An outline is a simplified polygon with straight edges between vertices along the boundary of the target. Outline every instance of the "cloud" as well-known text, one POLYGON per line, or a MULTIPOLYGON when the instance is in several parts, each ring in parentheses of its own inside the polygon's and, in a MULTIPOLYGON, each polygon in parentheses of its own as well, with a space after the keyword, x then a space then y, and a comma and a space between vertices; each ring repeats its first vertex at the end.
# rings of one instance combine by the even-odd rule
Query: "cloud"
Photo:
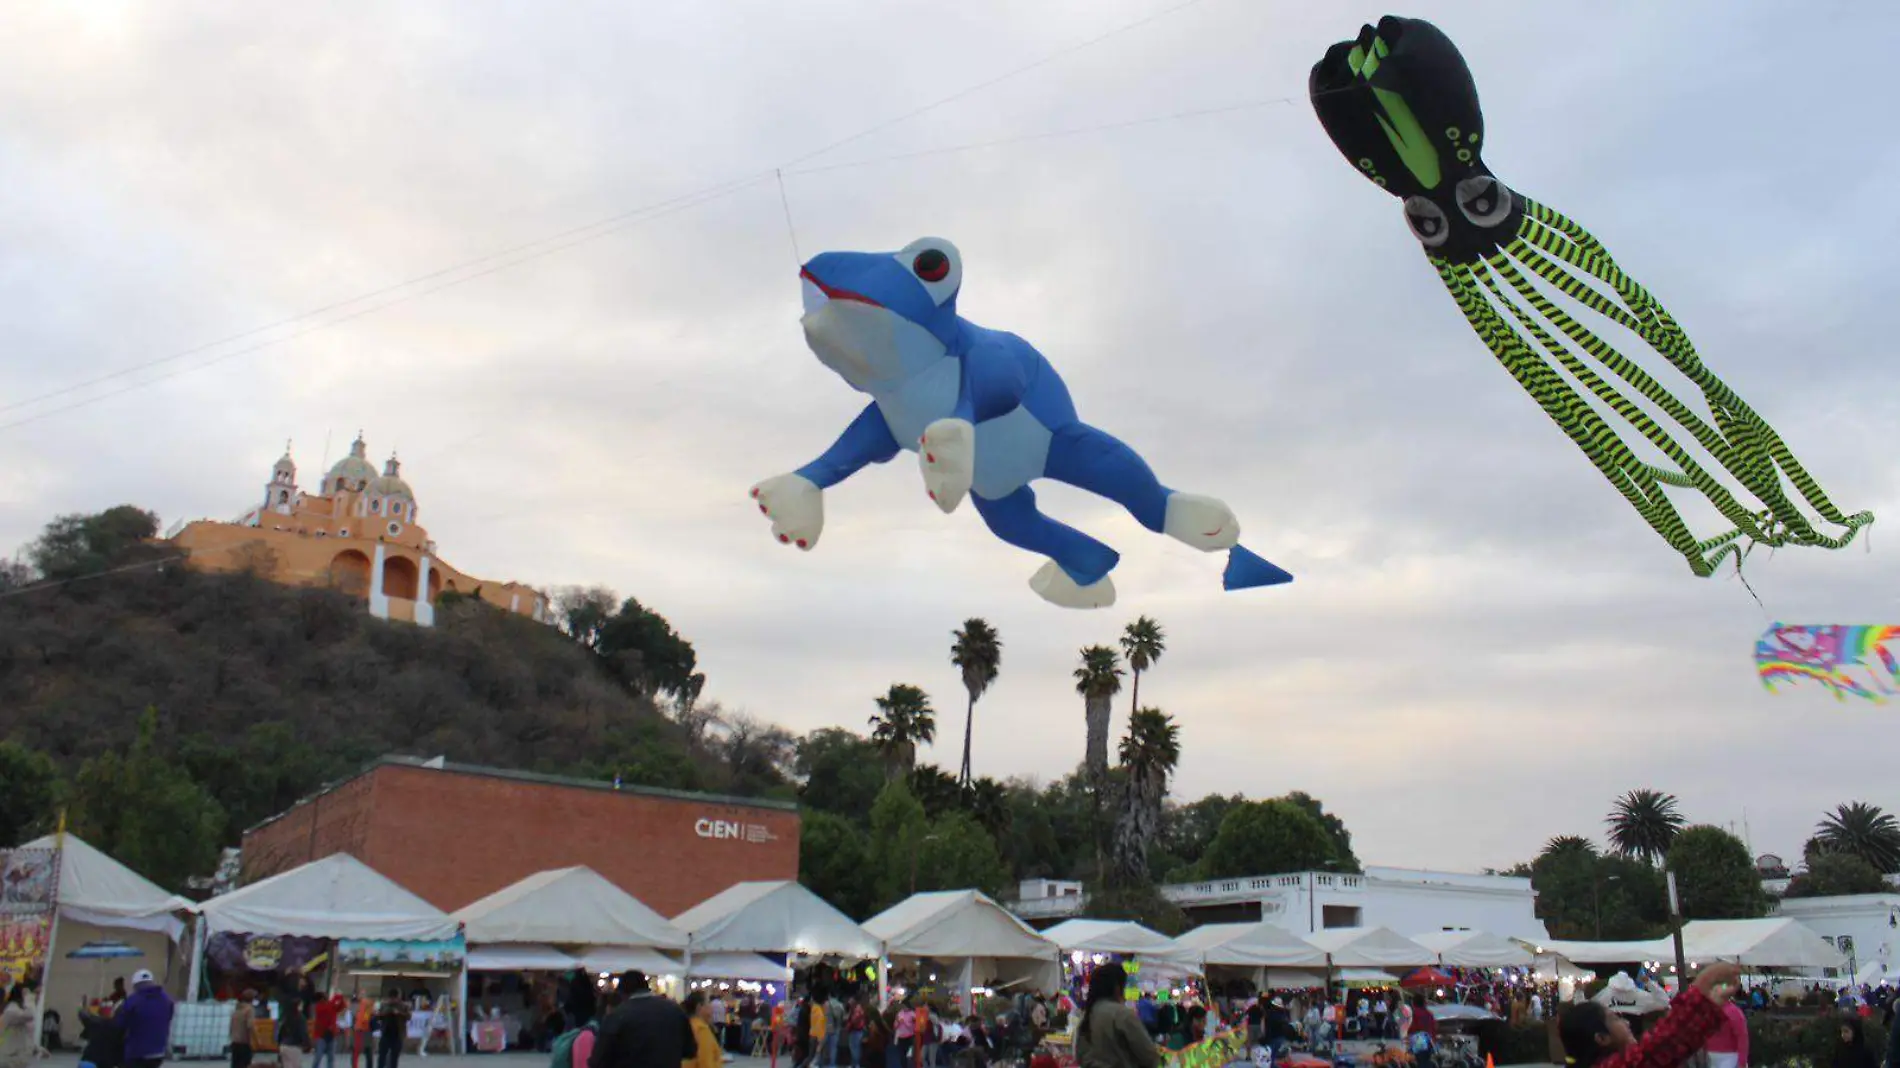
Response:
MULTIPOLYGON (((1595 831, 1612 796, 1639 784, 1678 791, 1693 818, 1747 824, 1756 848, 1792 854, 1823 807, 1855 797, 1893 806, 1867 708, 1836 708, 1813 692, 1767 697, 1751 675, 1749 644, 1767 622, 1893 619, 1900 568, 1881 548, 1756 554, 1747 579, 1695 580, 1474 339, 1408 236, 1396 204, 1353 176, 1301 102, 1308 66, 1357 22, 1307 5, 1208 0, 802 162, 770 178, 358 318, 105 400, 91 397, 291 332, 283 329, 7 413, 2 424, 80 400, 84 406, 0 431, 0 539, 24 543, 51 514, 135 501, 176 519, 241 512, 289 435, 310 481, 361 426, 376 452, 397 447, 445 558, 474 574, 549 584, 604 582, 659 608, 700 648, 716 698, 800 729, 861 722, 890 682, 923 684, 946 712, 961 704, 948 633, 968 615, 985 615, 1005 639, 1004 674, 978 710, 978 770, 1052 777, 1081 757, 1073 655, 1142 611, 1163 619, 1171 647, 1142 690, 1184 724, 1179 792, 1309 790, 1346 815, 1368 860, 1418 866, 1508 865, 1555 833, 1595 831), (794 249, 896 247, 927 232, 952 237, 966 256, 965 315, 1031 339, 1061 368, 1087 418, 1136 444, 1170 483, 1229 499, 1258 551, 1299 573, 1291 588, 1223 595, 1218 561, 1153 536, 1114 508, 1058 486, 1043 494, 1054 511, 1123 551, 1118 608, 1090 615, 1049 610, 1025 588, 1037 561, 928 506, 908 456, 832 491, 819 550, 796 555, 771 542, 743 490, 819 451, 861 402, 813 361, 798 336, 794 249), (1258 107, 960 152, 886 157, 1251 102, 1258 107)), ((770 169, 1159 9, 1140 3, 672 3, 638 5, 325 5, 271 13, 196 4, 11 9, 0 16, 0 146, 9 192, 0 202, 0 403, 14 403, 432 271, 770 169)), ((1445 4, 1424 11, 1462 43, 1483 89, 1492 164, 1506 180, 1589 225, 1683 322, 1712 366, 1770 418, 1839 504, 1899 514, 1886 324, 1899 216, 1883 186, 1900 150, 1876 138, 1879 69, 1837 62, 1840 41, 1877 39, 1892 13, 1822 6, 1792 18, 1713 4, 1445 4)))

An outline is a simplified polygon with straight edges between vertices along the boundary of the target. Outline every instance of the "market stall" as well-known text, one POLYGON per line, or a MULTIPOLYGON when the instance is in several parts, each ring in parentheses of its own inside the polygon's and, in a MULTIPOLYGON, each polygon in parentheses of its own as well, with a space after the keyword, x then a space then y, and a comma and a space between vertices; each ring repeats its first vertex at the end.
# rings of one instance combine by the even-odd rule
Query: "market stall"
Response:
POLYGON ((686 933, 588 866, 575 866, 535 873, 455 911, 450 918, 461 923, 471 950, 470 971, 479 973, 465 999, 471 1006, 471 1037, 481 1049, 497 1044, 496 1026, 500 1025, 505 1046, 516 1045, 540 1023, 537 1005, 552 998, 553 973, 586 973, 589 977, 639 970, 661 980, 682 973, 680 962, 660 952, 685 950, 686 933))
POLYGON ((50 935, 50 950, 43 975, 43 1008, 49 1021, 56 1020, 62 1042, 76 1041, 79 1033, 78 1008, 100 994, 105 971, 122 978, 139 968, 148 969, 176 994, 183 976, 181 944, 187 931, 182 917, 192 908, 190 901, 168 893, 73 834, 43 836, 18 848, 24 851, 59 851, 55 919, 50 935), (138 961, 116 969, 112 964, 78 964, 75 955, 86 945, 111 942, 123 944, 137 956, 121 955, 121 959, 138 961))
MULTIPOLYGON (((458 1020, 464 1008, 460 986, 465 975, 466 946, 457 922, 416 895, 347 854, 334 854, 197 905, 203 936, 193 957, 189 990, 195 999, 205 988, 206 962, 241 960, 243 968, 288 982, 322 972, 329 988, 377 994, 392 987, 431 1007, 413 1018, 411 1036, 426 1040, 431 1033, 447 1033, 458 1052, 467 1029, 458 1020)), ((224 982, 220 994, 233 993, 224 982)))
POLYGON ((692 975, 693 958, 706 953, 751 953, 812 958, 832 957, 851 961, 875 959, 879 954, 879 941, 838 910, 801 885, 789 880, 741 882, 674 917, 671 923, 688 934, 687 972, 692 975))
MULTIPOLYGON (((882 943, 882 970, 896 966, 911 974, 915 986, 934 985, 956 1000, 964 1013, 971 1011, 974 991, 1022 987, 1052 992, 1061 986, 1060 953, 1056 943, 1038 933, 978 890, 917 893, 866 922, 863 929, 882 943)), ((882 996, 888 1001, 890 983, 880 982, 882 996)))
POLYGON ((1685 925, 1682 932, 1685 954, 1690 962, 1728 961, 1752 968, 1849 968, 1846 956, 1798 920, 1786 916, 1749 920, 1697 920, 1685 925))
POLYGON ((1318 932, 1307 938, 1311 944, 1325 953, 1329 967, 1363 969, 1414 968, 1436 963, 1437 954, 1414 941, 1383 927, 1331 928, 1318 932))
POLYGON ((1326 953, 1289 931, 1267 922, 1207 924, 1190 930, 1175 938, 1171 959, 1190 967, 1196 967, 1214 983, 1245 981, 1255 990, 1278 989, 1301 989, 1326 985, 1323 977, 1298 969, 1325 968, 1326 953))
POLYGON ((1531 967, 1535 962, 1535 955, 1528 949, 1513 940, 1479 931, 1461 930, 1428 932, 1414 937, 1413 941, 1436 954, 1435 964, 1442 967, 1482 968, 1531 967))

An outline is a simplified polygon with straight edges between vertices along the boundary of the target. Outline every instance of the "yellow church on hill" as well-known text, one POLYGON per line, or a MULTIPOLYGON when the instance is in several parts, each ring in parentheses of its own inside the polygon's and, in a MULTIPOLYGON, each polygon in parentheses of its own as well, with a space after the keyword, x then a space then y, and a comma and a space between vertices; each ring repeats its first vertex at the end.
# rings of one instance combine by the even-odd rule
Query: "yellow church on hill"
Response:
POLYGON ((259 503, 233 522, 202 520, 186 523, 168 537, 167 543, 186 554, 188 565, 212 571, 250 570, 284 584, 330 587, 364 599, 372 617, 433 626, 435 603, 445 591, 476 596, 494 606, 544 622, 550 619, 546 595, 524 584, 480 580, 450 567, 436 556, 436 545, 418 521, 419 509, 412 488, 400 477, 400 464, 392 455, 380 476, 366 457, 367 445, 359 433, 348 454, 326 472, 319 493, 306 493, 298 487, 296 466, 288 450, 274 466, 259 503))

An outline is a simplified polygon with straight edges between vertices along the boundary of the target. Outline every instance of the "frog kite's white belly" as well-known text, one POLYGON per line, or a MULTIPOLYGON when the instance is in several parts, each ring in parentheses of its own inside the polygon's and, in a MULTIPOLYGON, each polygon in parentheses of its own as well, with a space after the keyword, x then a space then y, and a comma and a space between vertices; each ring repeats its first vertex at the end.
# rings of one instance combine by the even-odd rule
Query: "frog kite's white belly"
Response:
MULTIPOLYGON (((1052 434, 1024 407, 1019 406, 1004 415, 978 424, 975 447, 975 467, 971 491, 988 500, 1001 499, 1044 474, 1052 434)), ((944 358, 892 391, 877 391, 872 394, 894 438, 904 450, 914 453, 927 425, 954 414, 960 381, 960 361, 954 357, 944 358)))

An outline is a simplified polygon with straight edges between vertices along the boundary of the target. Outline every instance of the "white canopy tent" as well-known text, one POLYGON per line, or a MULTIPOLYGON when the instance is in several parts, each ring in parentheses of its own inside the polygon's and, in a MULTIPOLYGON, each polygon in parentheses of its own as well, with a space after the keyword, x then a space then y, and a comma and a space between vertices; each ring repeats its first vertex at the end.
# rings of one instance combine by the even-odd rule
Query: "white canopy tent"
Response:
POLYGON ((765 983, 788 984, 792 978, 792 969, 759 955, 750 953, 711 953, 695 958, 693 966, 694 978, 699 979, 722 980, 750 980, 765 983))
POLYGON ((1362 968, 1419 967, 1435 963, 1436 953, 1385 927, 1357 927, 1322 930, 1307 940, 1326 954, 1329 965, 1334 968, 1362 968))
POLYGON ((1636 963, 1655 960, 1674 959, 1673 941, 1667 938, 1647 941, 1547 941, 1539 944, 1537 952, 1557 954, 1570 961, 1583 964, 1605 964, 1636 963))
POLYGON ((1082 919, 1070 919, 1040 933, 1042 938, 1053 943, 1063 953, 1099 953, 1132 956, 1170 956, 1176 948, 1173 940, 1140 924, 1129 921, 1082 919))
POLYGON ((86 997, 103 992, 96 989, 105 974, 128 975, 136 969, 148 969, 178 991, 170 972, 186 924, 178 916, 191 910, 191 901, 168 893, 70 832, 38 838, 19 847, 25 850, 59 850, 56 927, 43 979, 42 1006, 58 1012, 62 1034, 75 1033, 79 1021, 70 1008, 86 997), (67 954, 92 941, 122 941, 145 955, 103 964, 95 962, 67 962, 67 954))
POLYGON ((1190 930, 1175 939, 1175 959, 1207 966, 1220 966, 1240 968, 1284 968, 1325 967, 1326 952, 1283 928, 1265 922, 1204 925, 1190 930))
POLYGON ((673 918, 673 925, 687 933, 689 954, 728 952, 830 956, 854 960, 875 959, 880 953, 880 941, 808 889, 793 881, 741 882, 673 918))
POLYGON ((576 866, 536 873, 456 911, 451 918, 461 923, 470 945, 513 943, 610 946, 681 950, 687 946, 687 933, 587 866, 576 866))
POLYGON ((506 943, 470 947, 467 956, 468 970, 476 972, 554 971, 565 972, 582 967, 582 962, 577 958, 548 945, 524 943, 506 943))
POLYGON ((615 975, 629 971, 638 971, 650 976, 681 976, 685 970, 680 961, 649 948, 629 946, 610 946, 598 945, 582 948, 577 954, 584 969, 592 974, 607 973, 615 975))
POLYGON ((343 939, 369 939, 423 941, 451 939, 458 933, 458 923, 439 909, 348 854, 338 853, 249 885, 195 906, 212 933, 236 932, 343 939))
MULTIPOLYGON (((892 961, 937 961, 958 966, 959 998, 966 1013, 970 1008, 970 990, 977 985, 1006 985, 1026 982, 1046 991, 1061 986, 1058 944, 1036 932, 984 894, 973 890, 918 893, 866 921, 863 929, 882 944, 881 971, 892 961)), ((888 985, 880 975, 880 990, 888 985)))
MULTIPOLYGON (((1847 968, 1847 957, 1799 921, 1786 916, 1749 920, 1702 920, 1689 922, 1683 929, 1685 955, 1691 962, 1728 961, 1755 968, 1847 968)), ((1673 959, 1673 945, 1667 958, 1659 957, 1650 959, 1673 959)))
MULTIPOLYGON (((190 989, 194 996, 198 989, 208 934, 239 933, 325 938, 403 941, 437 941, 455 939, 460 933, 459 923, 426 901, 347 853, 336 853, 198 904, 200 935, 192 963, 190 989)), ((454 1049, 461 1050, 466 1038, 467 960, 458 971, 459 990, 454 1049)))
POLYGON ((1438 955, 1434 963, 1443 966, 1483 968, 1528 967, 1535 963, 1535 954, 1513 940, 1478 931, 1432 931, 1415 937, 1413 941, 1438 955))

